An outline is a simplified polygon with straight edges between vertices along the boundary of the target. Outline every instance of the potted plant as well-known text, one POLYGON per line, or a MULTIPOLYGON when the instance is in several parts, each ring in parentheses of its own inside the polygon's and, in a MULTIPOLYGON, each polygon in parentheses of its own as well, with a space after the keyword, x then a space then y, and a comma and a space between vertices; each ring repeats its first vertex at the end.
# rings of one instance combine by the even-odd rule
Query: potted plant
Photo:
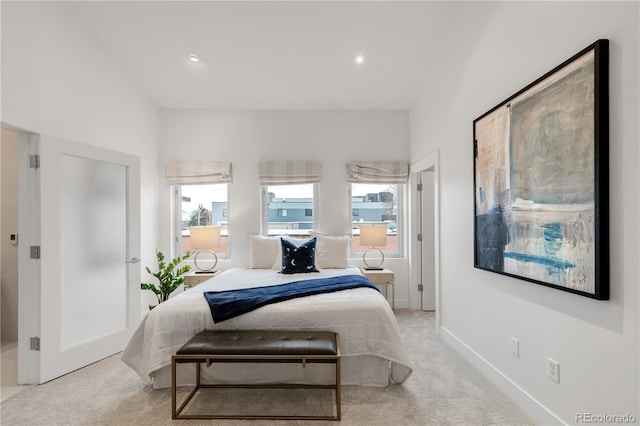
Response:
POLYGON ((190 257, 189 251, 183 256, 175 257, 170 263, 165 263, 164 258, 164 254, 156 249, 156 255, 158 263, 158 272, 151 272, 150 267, 145 267, 147 272, 158 280, 159 285, 148 283, 141 283, 141 290, 153 290, 158 300, 158 304, 168 300, 170 294, 181 285, 185 281, 182 275, 191 270, 190 265, 185 265, 181 267, 177 268, 180 263, 190 257))

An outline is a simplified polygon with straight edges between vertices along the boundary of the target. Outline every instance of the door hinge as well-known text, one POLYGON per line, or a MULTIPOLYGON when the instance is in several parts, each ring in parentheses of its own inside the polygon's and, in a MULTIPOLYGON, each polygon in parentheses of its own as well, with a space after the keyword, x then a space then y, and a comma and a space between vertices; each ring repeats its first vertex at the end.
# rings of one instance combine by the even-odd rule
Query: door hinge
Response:
POLYGON ((29 156, 29 167, 33 169, 37 169, 40 168, 40 155, 36 154, 29 156))
POLYGON ((423 292, 424 291, 424 287, 423 284, 418 284, 418 290, 419 292, 423 292))
POLYGON ((423 190, 423 184, 421 183, 420 182, 417 186, 417 191, 419 192, 423 190))
POLYGON ((33 259, 40 259, 41 257, 41 247, 39 246, 30 246, 30 258, 33 259))
POLYGON ((40 351, 40 338, 38 337, 30 337, 30 350, 39 351, 40 351))
POLYGON ((417 241, 420 242, 423 240, 423 236, 420 232, 418 235, 417 233, 417 241))

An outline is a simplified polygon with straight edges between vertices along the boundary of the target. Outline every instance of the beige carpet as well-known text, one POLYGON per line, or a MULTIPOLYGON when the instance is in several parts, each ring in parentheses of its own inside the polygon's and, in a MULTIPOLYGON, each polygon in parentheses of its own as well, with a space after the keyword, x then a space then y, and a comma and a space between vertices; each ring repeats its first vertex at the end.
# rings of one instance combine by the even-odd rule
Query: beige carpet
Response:
MULTIPOLYGON (((434 314, 405 310, 397 310, 402 336, 412 355, 415 371, 404 384, 380 388, 347 386, 343 387, 341 425, 515 425, 536 423, 530 417, 460 356, 434 335, 434 314)), ((1 403, 0 424, 5 425, 162 425, 171 423, 171 403, 170 390, 154 390, 144 384, 137 375, 120 361, 118 354, 43 385, 31 387, 1 403)), ((194 402, 195 406, 214 407, 211 401, 216 400, 215 409, 245 412, 250 407, 267 410, 284 410, 286 414, 330 410, 333 394, 322 390, 300 390, 292 391, 272 390, 264 391, 230 389, 226 390, 210 390, 216 395, 209 395, 194 402)), ((176 420, 172 423, 188 425, 210 424, 221 425, 329 425, 338 423, 329 421, 241 421, 237 420, 217 421, 176 420)))

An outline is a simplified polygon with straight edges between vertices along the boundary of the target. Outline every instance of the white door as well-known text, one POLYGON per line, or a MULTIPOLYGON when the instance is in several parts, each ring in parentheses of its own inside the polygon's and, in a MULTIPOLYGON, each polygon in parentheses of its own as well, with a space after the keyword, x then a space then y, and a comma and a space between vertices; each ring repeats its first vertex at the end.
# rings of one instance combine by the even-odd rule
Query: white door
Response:
POLYGON ((140 266, 137 262, 140 254, 140 168, 138 157, 89 145, 42 136, 40 142, 41 243, 40 256, 41 267, 40 282, 40 360, 39 382, 43 383, 118 352, 123 349, 140 319, 140 266))
POLYGON ((436 309, 435 294, 435 245, 436 237, 435 232, 434 199, 435 195, 434 188, 434 171, 422 171, 420 177, 422 187, 420 203, 420 217, 422 238, 420 243, 421 251, 421 281, 423 286, 423 290, 421 296, 421 309, 427 311, 431 311, 436 309))

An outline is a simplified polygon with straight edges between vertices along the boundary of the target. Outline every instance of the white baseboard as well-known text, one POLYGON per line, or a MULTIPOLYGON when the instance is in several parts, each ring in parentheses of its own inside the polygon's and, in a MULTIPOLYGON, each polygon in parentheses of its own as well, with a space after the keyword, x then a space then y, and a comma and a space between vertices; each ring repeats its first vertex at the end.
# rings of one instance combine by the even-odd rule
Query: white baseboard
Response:
POLYGON ((445 327, 440 327, 441 332, 440 335, 446 343, 452 347, 483 374, 493 382, 498 388, 519 405, 540 424, 545 425, 565 425, 567 424, 522 388, 462 341, 445 327))

